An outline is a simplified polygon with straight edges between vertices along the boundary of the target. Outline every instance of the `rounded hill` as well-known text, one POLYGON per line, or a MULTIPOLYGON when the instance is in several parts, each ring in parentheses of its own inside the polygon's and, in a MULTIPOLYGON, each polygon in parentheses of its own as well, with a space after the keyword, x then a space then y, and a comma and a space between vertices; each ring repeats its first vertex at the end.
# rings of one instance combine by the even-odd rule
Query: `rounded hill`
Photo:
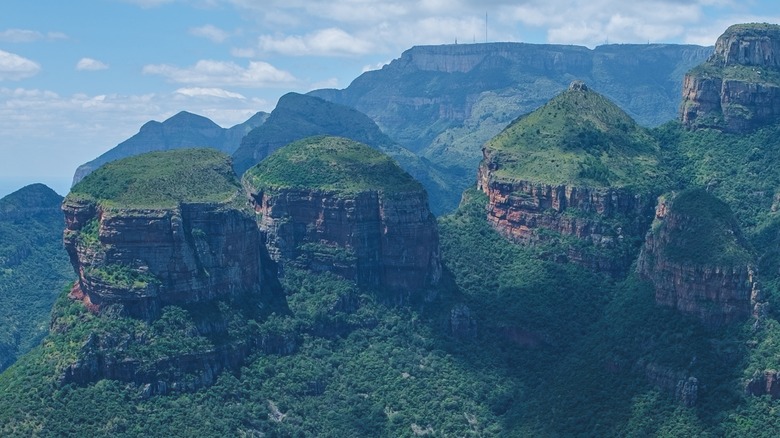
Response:
POLYGON ((346 138, 327 136, 317 136, 294 142, 278 150, 245 173, 243 179, 253 190, 290 188, 305 188, 348 193, 354 193, 373 190, 387 193, 417 191, 423 191, 421 184, 404 171, 391 158, 364 144, 346 138))
POLYGON ((111 162, 101 167, 86 177, 72 188, 68 198, 84 198, 98 202, 105 206, 132 208, 162 208, 173 207, 183 202, 222 202, 232 199, 241 188, 232 169, 229 156, 214 149, 196 148, 147 153, 111 162))
POLYGON ((638 125, 623 111, 605 97, 591 90, 581 82, 574 82, 568 89, 537 110, 519 118, 486 144, 484 150, 485 159, 493 177, 500 180, 516 181, 521 180, 539 182, 553 185, 564 184, 586 187, 646 187, 657 185, 663 176, 658 170, 658 146, 648 133, 638 125))

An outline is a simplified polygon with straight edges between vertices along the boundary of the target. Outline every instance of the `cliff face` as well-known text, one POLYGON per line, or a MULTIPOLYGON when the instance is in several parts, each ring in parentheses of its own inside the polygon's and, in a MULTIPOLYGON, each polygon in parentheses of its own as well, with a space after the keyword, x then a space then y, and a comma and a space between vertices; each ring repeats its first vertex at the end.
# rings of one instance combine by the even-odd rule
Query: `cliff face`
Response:
POLYGON ((267 236, 267 243, 271 257, 280 263, 281 270, 286 263, 299 263, 315 271, 328 271, 357 282, 361 287, 380 288, 404 294, 418 292, 437 283, 441 274, 438 246, 438 235, 435 219, 428 209, 425 192, 402 193, 391 196, 373 190, 347 195, 327 191, 290 189, 252 193, 252 198, 260 218, 260 226, 267 236))
POLYGON ((65 246, 79 278, 78 287, 95 310, 116 307, 123 313, 148 320, 156 318, 164 305, 202 302, 248 294, 260 294, 262 279, 260 235, 252 218, 242 211, 230 208, 223 204, 185 203, 170 209, 116 209, 103 207, 88 201, 69 199, 62 205, 66 220, 65 246))
POLYGON ((488 195, 487 219, 499 233, 516 242, 531 245, 548 241, 550 236, 546 231, 575 238, 583 243, 592 245, 596 253, 572 246, 566 250, 565 258, 590 269, 615 275, 623 274, 631 262, 636 245, 630 243, 646 229, 652 209, 651 196, 636 194, 623 189, 577 187, 568 185, 553 185, 528 181, 508 182, 491 180, 485 166, 480 166, 478 188, 488 195))
POLYGON ((279 262, 281 271, 290 262, 315 271, 328 271, 357 282, 358 286, 385 290, 404 300, 409 297, 417 298, 423 290, 438 283, 441 273, 437 224, 428 207, 427 195, 423 187, 388 157, 363 144, 339 137, 312 137, 286 146, 244 174, 243 183, 257 212, 259 224, 264 233, 271 257, 279 262))
POLYGON ((703 64, 690 71, 685 77, 683 85, 683 102, 681 108, 681 121, 690 128, 716 128, 731 132, 747 132, 763 125, 780 121, 780 53, 780 26, 764 24, 733 25, 718 39, 713 55, 703 64))
POLYGON ((227 153, 233 153, 239 146, 243 137, 254 128, 263 124, 268 117, 268 113, 257 113, 245 122, 227 129, 221 127, 209 119, 198 115, 183 111, 162 122, 150 121, 143 125, 137 134, 119 144, 93 160, 78 167, 73 176, 73 186, 102 165, 119 159, 137 155, 148 152, 170 150, 184 148, 207 147, 215 148, 227 153))
POLYGON ((637 270, 643 278, 650 280, 655 285, 655 299, 657 304, 673 308, 698 318, 707 326, 716 327, 749 317, 752 311, 751 296, 757 284, 744 243, 734 220, 721 217, 712 218, 711 212, 701 202, 695 208, 681 211, 674 204, 688 202, 692 196, 708 198, 707 203, 714 203, 719 208, 723 208, 724 204, 705 192, 698 190, 677 195, 673 199, 660 198, 652 230, 648 233, 638 261, 637 270), (706 250, 722 256, 715 258, 707 257, 706 250))

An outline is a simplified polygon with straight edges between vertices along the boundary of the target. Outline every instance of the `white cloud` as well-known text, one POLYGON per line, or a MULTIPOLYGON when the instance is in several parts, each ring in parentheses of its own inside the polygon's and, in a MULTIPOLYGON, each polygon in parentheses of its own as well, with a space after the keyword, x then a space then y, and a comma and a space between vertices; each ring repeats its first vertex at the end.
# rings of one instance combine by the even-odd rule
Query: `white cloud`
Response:
POLYGON ((230 36, 229 33, 217 27, 209 24, 202 26, 189 29, 189 33, 195 36, 202 37, 216 43, 222 43, 230 36))
POLYGON ((76 70, 83 71, 95 71, 108 69, 109 67, 108 65, 100 61, 90 58, 85 57, 79 60, 76 65, 76 70))
POLYGON ((160 75, 178 83, 198 85, 209 87, 218 86, 232 86, 250 88, 275 87, 289 87, 299 82, 290 72, 278 69, 272 65, 265 62, 255 61, 250 62, 246 68, 231 62, 208 60, 200 60, 193 67, 183 68, 165 64, 149 65, 144 66, 142 72, 146 74, 160 75))
POLYGON ((36 75, 41 69, 40 65, 33 61, 15 54, 0 50, 0 80, 19 80, 36 75))
POLYGON ((368 40, 356 37, 338 28, 328 28, 304 35, 286 36, 277 37, 266 35, 259 37, 259 49, 264 52, 273 52, 293 56, 312 55, 316 56, 351 55, 359 55, 371 53, 373 46, 368 40))
POLYGON ((190 88, 180 88, 176 90, 176 93, 191 97, 213 97, 225 99, 246 99, 246 97, 238 93, 232 92, 219 88, 188 87, 190 88))
POLYGON ((49 32, 46 34, 36 31, 24 29, 11 28, 0 32, 0 41, 14 43, 27 43, 42 40, 50 40, 65 39, 68 37, 64 33, 58 32, 49 32))

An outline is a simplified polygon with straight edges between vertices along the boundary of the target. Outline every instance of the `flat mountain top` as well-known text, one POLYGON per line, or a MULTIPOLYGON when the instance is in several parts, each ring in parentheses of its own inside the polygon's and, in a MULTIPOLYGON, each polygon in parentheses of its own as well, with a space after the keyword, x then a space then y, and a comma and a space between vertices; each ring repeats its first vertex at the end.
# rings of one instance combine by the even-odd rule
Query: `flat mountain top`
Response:
POLYGON ((146 153, 109 163, 99 168, 73 187, 67 199, 80 198, 87 198, 108 206, 131 208, 164 208, 173 207, 182 202, 222 202, 231 198, 240 187, 231 166, 230 157, 216 150, 200 148, 146 153))
POLYGON ((388 192, 402 192, 423 190, 422 186, 407 173, 400 168, 391 158, 366 145, 346 138, 327 136, 317 136, 294 142, 280 149, 245 173, 243 180, 255 189, 306 188, 349 193, 373 190, 388 192))
POLYGON ((485 152, 496 168, 493 174, 498 179, 536 181, 551 184, 569 184, 594 187, 648 186, 657 183, 662 174, 657 168, 657 145, 645 130, 639 126, 622 110, 603 96, 591 90, 581 82, 575 81, 568 89, 537 110, 517 119, 502 132, 485 145, 485 152))

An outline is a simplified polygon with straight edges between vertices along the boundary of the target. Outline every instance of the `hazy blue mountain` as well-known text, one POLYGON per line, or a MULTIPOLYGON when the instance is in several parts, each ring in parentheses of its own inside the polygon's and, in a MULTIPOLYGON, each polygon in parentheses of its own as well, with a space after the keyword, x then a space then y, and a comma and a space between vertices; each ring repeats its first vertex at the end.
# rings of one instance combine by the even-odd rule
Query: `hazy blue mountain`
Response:
POLYGON ((268 117, 267 113, 259 112, 246 121, 227 129, 221 127, 206 117, 182 111, 162 122, 150 121, 143 125, 138 133, 93 160, 78 167, 74 174, 73 183, 75 185, 88 174, 107 162, 147 152, 194 147, 212 147, 229 154, 233 153, 238 147, 243 137, 254 128, 263 124, 268 117))
POLYGON ((14 362, 17 356, 25 353, 38 343, 48 331, 49 313, 56 296, 74 275, 62 244, 63 217, 59 207, 63 198, 43 184, 31 184, 0 199, 0 297, 0 371, 14 362))

